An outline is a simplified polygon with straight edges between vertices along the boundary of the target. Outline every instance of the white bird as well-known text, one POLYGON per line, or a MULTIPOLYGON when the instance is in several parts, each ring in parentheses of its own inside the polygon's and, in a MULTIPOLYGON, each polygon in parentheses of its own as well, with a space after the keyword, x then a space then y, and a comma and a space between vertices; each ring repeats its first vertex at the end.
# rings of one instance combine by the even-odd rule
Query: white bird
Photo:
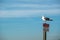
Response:
POLYGON ((42 15, 42 20, 45 21, 51 21, 53 20, 47 17, 43 16, 42 15))

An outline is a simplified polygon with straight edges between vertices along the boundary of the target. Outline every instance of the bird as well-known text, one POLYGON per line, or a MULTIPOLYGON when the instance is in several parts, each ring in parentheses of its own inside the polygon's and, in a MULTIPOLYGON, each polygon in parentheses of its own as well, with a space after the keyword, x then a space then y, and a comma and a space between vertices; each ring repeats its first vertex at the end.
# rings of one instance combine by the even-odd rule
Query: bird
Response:
POLYGON ((42 20, 45 21, 53 21, 53 20, 47 17, 43 16, 42 15, 42 20))

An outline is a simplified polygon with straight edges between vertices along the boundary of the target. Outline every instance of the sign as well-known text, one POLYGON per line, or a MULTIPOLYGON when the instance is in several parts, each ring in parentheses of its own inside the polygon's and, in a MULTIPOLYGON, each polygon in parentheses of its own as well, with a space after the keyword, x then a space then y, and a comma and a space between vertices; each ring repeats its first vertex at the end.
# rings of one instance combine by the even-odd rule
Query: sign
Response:
POLYGON ((43 30, 45 31, 49 31, 49 24, 45 23, 43 23, 43 30))

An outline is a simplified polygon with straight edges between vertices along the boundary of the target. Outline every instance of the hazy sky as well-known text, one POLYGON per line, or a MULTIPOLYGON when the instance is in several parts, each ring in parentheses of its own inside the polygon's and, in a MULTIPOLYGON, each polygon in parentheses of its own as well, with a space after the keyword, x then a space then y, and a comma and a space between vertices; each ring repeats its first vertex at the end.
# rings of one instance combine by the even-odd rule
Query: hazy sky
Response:
POLYGON ((59 10, 60 12, 60 1, 59 3, 60 0, 1 0, 0 3, 1 7, 0 5, 0 10, 1 14, 0 12, 0 17, 33 17, 31 16, 35 17, 33 16, 39 16, 45 14, 50 14, 48 15, 53 14, 53 15, 56 14, 60 14, 59 10))
POLYGON ((1 36, 3 40, 42 40, 43 38, 43 29, 42 25, 43 21, 41 20, 41 16, 44 15, 53 19, 53 21, 51 22, 47 22, 50 24, 50 28, 48 29, 50 29, 48 33, 47 32, 47 36, 48 38, 46 39, 51 40, 58 40, 60 37, 60 30, 59 32, 60 26, 60 17, 59 19, 60 15, 60 0, 0 0, 0 6, 1 4, 0 9, 0 26, 2 35, 1 36))

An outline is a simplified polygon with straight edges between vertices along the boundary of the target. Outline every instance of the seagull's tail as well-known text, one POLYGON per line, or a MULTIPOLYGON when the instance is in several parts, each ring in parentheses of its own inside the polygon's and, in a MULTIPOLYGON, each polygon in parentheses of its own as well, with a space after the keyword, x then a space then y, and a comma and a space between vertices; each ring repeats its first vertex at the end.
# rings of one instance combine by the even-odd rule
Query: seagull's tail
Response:
POLYGON ((49 21, 53 21, 51 18, 49 21))

